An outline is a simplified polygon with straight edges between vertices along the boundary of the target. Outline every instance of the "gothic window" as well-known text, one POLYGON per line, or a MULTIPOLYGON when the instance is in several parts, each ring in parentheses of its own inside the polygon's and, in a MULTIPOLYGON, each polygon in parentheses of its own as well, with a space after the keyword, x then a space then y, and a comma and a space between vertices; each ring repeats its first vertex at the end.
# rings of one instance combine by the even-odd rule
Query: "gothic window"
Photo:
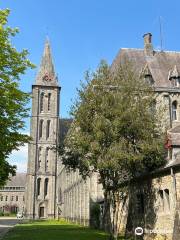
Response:
POLYGON ((8 201, 8 196, 6 196, 5 199, 5 201, 8 201))
POLYGON ((1 201, 3 201, 3 196, 1 196, 1 201))
POLYGON ((51 102, 51 93, 48 93, 48 111, 50 111, 50 110, 51 105, 50 107, 51 102))
POLYGON ((48 178, 46 178, 44 184, 44 197, 46 197, 48 193, 48 180, 49 182, 48 178))
POLYGON ((43 91, 40 95, 40 112, 42 112, 44 107, 44 93, 43 91))
POLYGON ((40 188, 41 182, 41 178, 38 178, 37 181, 37 194, 39 197, 40 193, 40 188))
POLYGON ((150 84, 148 85, 153 85, 154 83, 154 79, 153 81, 152 75, 149 74, 148 76, 148 74, 144 76, 146 83, 150 84))
POLYGON ((41 118, 39 126, 39 139, 42 138, 43 126, 43 120, 41 118))
POLYGON ((160 210, 163 211, 164 211, 164 199, 163 190, 159 190, 159 194, 160 206, 160 210))
POLYGON ((16 201, 18 201, 18 196, 16 196, 16 201))
POLYGON ((48 139, 50 135, 50 120, 47 120, 46 133, 46 139, 48 139))
POLYGON ((38 154, 38 171, 41 167, 41 149, 42 151, 41 147, 39 147, 38 154))
POLYGON ((48 158, 49 152, 49 148, 46 148, 45 159, 45 171, 48 171, 49 163, 49 156, 48 158))
POLYGON ((164 191, 165 200, 166 210, 169 211, 170 209, 170 204, 169 191, 170 190, 166 189, 164 191))
POLYGON ((175 120, 177 120, 177 101, 173 101, 172 106, 172 118, 173 122, 175 120))

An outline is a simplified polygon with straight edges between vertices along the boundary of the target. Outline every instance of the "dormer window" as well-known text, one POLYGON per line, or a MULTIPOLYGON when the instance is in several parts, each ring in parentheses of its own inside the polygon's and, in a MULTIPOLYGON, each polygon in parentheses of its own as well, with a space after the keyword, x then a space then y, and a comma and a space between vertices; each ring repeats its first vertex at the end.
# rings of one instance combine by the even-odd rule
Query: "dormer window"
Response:
POLYGON ((180 78, 178 77, 179 78, 175 78, 174 81, 174 86, 176 87, 180 87, 180 78))
POLYGON ((154 84, 154 80, 151 73, 147 64, 146 64, 144 68, 142 70, 140 76, 141 74, 141 78, 144 78, 145 82, 149 84, 149 85, 153 85, 154 84))
POLYGON ((154 79, 153 81, 152 75, 145 75, 144 77, 146 82, 151 85, 155 84, 154 83, 154 79))
POLYGON ((176 64, 173 69, 174 70, 170 70, 169 73, 169 77, 168 77, 171 82, 171 86, 174 87, 180 87, 180 75, 176 66, 176 64))

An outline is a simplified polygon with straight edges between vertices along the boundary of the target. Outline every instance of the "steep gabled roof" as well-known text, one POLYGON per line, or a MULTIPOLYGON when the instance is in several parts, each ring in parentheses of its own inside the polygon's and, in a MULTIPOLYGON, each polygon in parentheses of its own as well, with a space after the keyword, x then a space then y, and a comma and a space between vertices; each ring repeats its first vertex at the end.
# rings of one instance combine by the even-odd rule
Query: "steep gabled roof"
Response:
POLYGON ((21 187, 25 187, 26 181, 26 173, 16 173, 16 176, 10 177, 10 181, 9 179, 5 186, 12 187, 16 187, 14 186, 21 187))
POLYGON ((139 75, 142 70, 145 66, 148 66, 149 71, 151 72, 155 87, 172 87, 169 78, 169 72, 176 66, 177 71, 180 72, 180 52, 160 51, 153 51, 153 55, 146 55, 144 49, 140 49, 122 48, 115 59, 112 64, 112 70, 115 70, 118 66, 118 65, 122 64, 126 62, 130 62, 137 73, 139 75))

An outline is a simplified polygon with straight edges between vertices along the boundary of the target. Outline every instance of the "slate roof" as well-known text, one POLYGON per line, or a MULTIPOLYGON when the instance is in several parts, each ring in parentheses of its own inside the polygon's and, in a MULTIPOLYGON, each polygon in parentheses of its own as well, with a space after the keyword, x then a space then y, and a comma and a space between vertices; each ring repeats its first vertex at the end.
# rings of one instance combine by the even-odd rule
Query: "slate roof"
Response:
POLYGON ((5 187, 7 186, 8 187, 16 187, 14 186, 21 187, 25 187, 26 181, 26 173, 16 173, 16 176, 11 177, 6 184, 5 187))
MULTIPOLYGON (((154 81, 154 88, 163 88, 177 90, 177 88, 172 87, 171 81, 170 79, 174 77, 180 77, 180 52, 172 51, 155 51, 152 46, 152 52, 150 49, 150 55, 146 50, 146 46, 144 46, 144 49, 140 49, 124 48, 120 49, 120 50, 113 62, 111 67, 112 71, 116 72, 116 68, 118 68, 118 66, 127 62, 131 63, 134 71, 136 72, 138 76, 143 73, 141 72, 151 74, 154 81)), ((171 144, 174 146, 180 146, 180 126, 176 126, 168 131, 171 137, 171 144)), ((165 169, 174 166, 180 166, 180 154, 177 154, 174 161, 169 162, 163 169, 165 169)))
POLYGON ((112 64, 112 69, 115 70, 117 66, 127 61, 132 63, 133 67, 137 74, 140 74, 145 66, 149 66, 148 67, 154 80, 154 87, 166 87, 164 88, 172 87, 169 79, 169 75, 170 75, 176 67, 178 73, 179 71, 180 73, 180 52, 166 51, 153 51, 153 54, 147 56, 144 50, 145 49, 140 49, 122 48, 115 59, 112 64))

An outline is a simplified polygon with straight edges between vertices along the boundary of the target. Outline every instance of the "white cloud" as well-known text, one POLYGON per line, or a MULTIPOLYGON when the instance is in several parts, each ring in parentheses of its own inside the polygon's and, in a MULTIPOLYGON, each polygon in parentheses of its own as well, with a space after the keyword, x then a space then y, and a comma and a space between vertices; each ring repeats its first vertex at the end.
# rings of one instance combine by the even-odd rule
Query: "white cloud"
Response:
POLYGON ((25 172, 27 171, 27 167, 28 153, 28 144, 23 145, 25 146, 19 147, 21 148, 17 151, 13 151, 9 158, 9 163, 17 166, 17 172, 25 172))

